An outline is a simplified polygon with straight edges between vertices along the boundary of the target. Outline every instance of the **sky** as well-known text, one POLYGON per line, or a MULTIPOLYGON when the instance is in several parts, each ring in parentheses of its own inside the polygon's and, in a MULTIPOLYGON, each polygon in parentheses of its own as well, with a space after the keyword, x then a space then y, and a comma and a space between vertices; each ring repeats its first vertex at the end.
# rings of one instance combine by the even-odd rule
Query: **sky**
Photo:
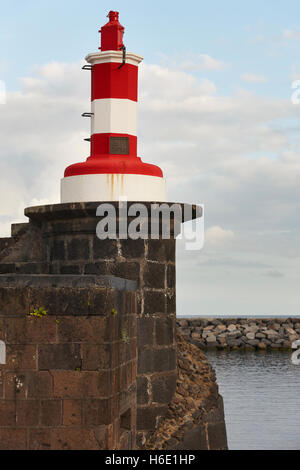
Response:
POLYGON ((139 154, 144 161, 157 164, 163 169, 167 182, 168 200, 205 204, 205 245, 200 252, 186 251, 182 242, 177 243, 177 310, 179 315, 264 315, 299 315, 300 233, 300 146, 299 135, 300 113, 300 56, 300 3, 292 0, 255 0, 250 2, 213 0, 209 2, 189 1, 184 4, 178 1, 101 1, 13 0, 0 2, 0 210, 0 236, 9 236, 11 223, 24 220, 23 211, 26 206, 59 202, 59 182, 67 165, 84 160, 89 156, 89 146, 83 139, 89 136, 89 122, 81 117, 82 112, 89 111, 90 101, 89 73, 81 70, 86 54, 97 51, 100 44, 99 28, 107 21, 108 10, 120 10, 120 21, 126 28, 124 40, 128 50, 145 56, 140 69, 139 98, 139 154), (6 91, 5 104, 1 90, 5 85, 6 91))

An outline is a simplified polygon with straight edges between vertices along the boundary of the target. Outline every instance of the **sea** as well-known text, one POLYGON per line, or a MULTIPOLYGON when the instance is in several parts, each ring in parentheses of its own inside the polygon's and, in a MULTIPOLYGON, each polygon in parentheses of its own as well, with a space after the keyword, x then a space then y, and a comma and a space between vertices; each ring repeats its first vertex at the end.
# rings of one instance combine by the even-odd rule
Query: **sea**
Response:
MULTIPOLYGON (((215 370, 220 393, 223 397, 227 432, 229 450, 300 450, 300 365, 295 365, 292 361, 292 351, 208 351, 206 354, 215 370)), ((248 315, 210 315, 184 316, 178 315, 178 318, 252 318, 248 315)), ((258 318, 277 318, 273 315, 257 316, 253 315, 253 319, 258 318)), ((278 318, 300 317, 298 315, 278 315, 278 318)))
POLYGON ((224 403, 228 442, 229 450, 300 450, 300 365, 292 364, 292 352, 272 351, 268 352, 250 351, 211 351, 206 353, 212 365, 215 369, 220 392, 223 397, 224 403))

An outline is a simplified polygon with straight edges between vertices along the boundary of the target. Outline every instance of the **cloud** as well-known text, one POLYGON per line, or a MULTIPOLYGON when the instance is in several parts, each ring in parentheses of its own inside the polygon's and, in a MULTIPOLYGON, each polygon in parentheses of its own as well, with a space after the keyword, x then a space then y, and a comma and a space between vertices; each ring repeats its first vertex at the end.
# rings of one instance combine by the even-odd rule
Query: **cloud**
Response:
POLYGON ((0 80, 0 105, 2 105, 6 104, 6 86, 4 81, 0 80))
POLYGON ((293 30, 289 29, 285 29, 282 34, 282 38, 285 40, 293 40, 300 41, 300 32, 298 31, 293 30))
MULTIPOLYGON (((206 244, 198 257, 186 252, 179 257, 190 264, 182 274, 182 295, 191 312, 196 308, 192 291, 199 292, 199 278, 205 288, 206 299, 209 293, 215 298, 215 281, 220 282, 218 308, 221 314, 225 300, 246 306, 235 291, 247 292, 252 289, 250 308, 254 310, 255 302, 274 309, 286 302, 291 313, 294 307, 290 303, 292 289, 297 285, 300 262, 299 242, 300 228, 300 143, 294 136, 292 123, 297 127, 299 109, 287 100, 260 97, 243 89, 237 90, 230 96, 222 96, 212 80, 199 79, 186 69, 146 63, 141 67, 139 115, 139 154, 144 161, 156 163, 162 167, 167 181, 168 200, 205 204, 206 244), (257 275, 253 265, 268 272, 281 271, 284 264, 290 275, 289 282, 282 287, 282 299, 270 294, 277 277, 257 275), (213 276, 206 278, 198 261, 202 259, 212 266, 213 276), (236 277, 223 278, 226 265, 236 277), (258 286, 262 285, 258 296, 254 295, 258 286), (221 287, 226 282, 226 291, 221 287)), ((89 155, 89 145, 82 140, 89 135, 89 121, 81 118, 81 113, 90 109, 90 74, 81 70, 81 62, 73 64, 53 63, 34 68, 31 76, 22 78, 22 90, 7 94, 7 105, 0 105, 0 234, 9 236, 9 223, 23 221, 24 206, 59 201, 59 181, 68 164, 85 160, 89 155)))
POLYGON ((224 229, 218 226, 213 226, 206 230, 205 237, 205 243, 211 246, 223 245, 233 240, 234 238, 234 233, 233 231, 224 229))
POLYGON ((226 267, 241 268, 248 269, 264 269, 270 267, 269 265, 262 263, 249 260, 245 260, 238 258, 229 257, 227 256, 223 257, 219 255, 214 258, 204 256, 200 258, 199 263, 202 265, 216 267, 221 267, 219 266, 226 267))
POLYGON ((192 105, 197 106, 202 101, 215 94, 217 90, 213 82, 206 79, 198 79, 185 71, 172 69, 167 67, 162 67, 158 65, 146 64, 142 64, 140 71, 140 108, 158 113, 164 110, 168 112, 172 112, 178 109, 182 111, 184 106, 188 111, 192 105))
POLYGON ((200 55, 188 58, 188 59, 180 64, 180 67, 187 70, 202 70, 217 71, 222 70, 226 67, 225 63, 210 56, 206 54, 200 54, 200 55))
POLYGON ((10 236, 11 228, 11 223, 9 222, 0 222, 0 237, 8 237, 10 236))
POLYGON ((275 45, 282 45, 291 43, 293 41, 300 41, 300 31, 298 31, 291 29, 287 28, 276 34, 271 36, 267 36, 263 33, 259 33, 254 36, 250 42, 255 43, 267 43, 275 45))
MULTIPOLYGON (((32 77, 21 78, 22 87, 21 91, 7 93, 7 104, 0 107, 0 210, 1 218, 10 216, 11 220, 23 219, 24 207, 32 204, 35 199, 46 201, 59 202, 59 183, 67 164, 85 159, 88 155, 89 149, 82 139, 89 135, 88 122, 81 119, 81 113, 89 109, 89 75, 81 70, 81 63, 72 64, 50 63, 40 67, 36 67, 32 77)), ((2 228, 2 234, 8 234, 7 223, 2 228)))
MULTIPOLYGON (((169 198, 177 200, 183 198, 188 202, 205 203, 209 226, 230 226, 232 231, 247 226, 250 216, 255 228, 263 230, 266 223, 284 229, 283 222, 293 218, 298 211, 300 166, 299 160, 300 150, 297 142, 292 145, 288 131, 273 123, 279 120, 292 119, 298 115, 298 109, 287 101, 260 98, 244 90, 239 90, 231 96, 220 96, 213 81, 196 78, 192 73, 152 64, 145 64, 141 67, 139 118, 139 153, 145 161, 158 163, 163 169, 167 178, 169 198), (271 151, 275 155, 274 159, 267 158, 271 151), (259 158, 247 158, 254 154, 259 154, 259 158)), ((59 200, 59 181, 67 164, 84 160, 89 154, 89 146, 82 139, 89 135, 89 121, 81 118, 81 112, 89 110, 89 74, 81 70, 81 63, 73 64, 50 63, 35 69, 31 77, 24 78, 22 91, 8 93, 8 104, 0 107, 0 146, 1 158, 0 213, 11 218, 22 215, 24 205, 29 205, 34 198, 55 202, 59 200)))
POLYGON ((241 78, 244 82, 249 83, 267 83, 268 81, 267 77, 259 75, 251 74, 252 73, 249 73, 241 75, 241 78))
POLYGON ((140 151, 146 161, 152 161, 154 155, 156 160, 163 168, 167 177, 170 198, 178 197, 178 187, 187 201, 205 204, 210 225, 231 225, 233 232, 236 227, 243 228, 248 226, 251 219, 251 229, 266 229, 266 224, 275 229, 286 229, 285 222, 297 224, 300 195, 298 182, 300 175, 300 148, 286 129, 277 123, 297 118, 298 110, 287 100, 261 98, 244 90, 240 90, 230 97, 225 97, 217 93, 211 84, 205 86, 191 75, 157 66, 145 66, 141 80, 141 90, 147 90, 140 103, 140 126, 141 132, 140 151), (247 158, 254 154, 259 154, 259 158, 247 158), (272 153, 272 159, 268 157, 272 153))
MULTIPOLYGON (((299 65, 292 65, 291 70, 291 80, 295 81, 300 79, 300 69, 299 65)), ((293 86, 293 83, 292 84, 293 86)))
POLYGON ((270 270, 272 271, 268 271, 265 275, 268 277, 274 278, 277 279, 285 277, 283 276, 285 275, 281 272, 276 270, 270 270))
POLYGON ((161 55, 161 59, 163 67, 166 67, 179 70, 184 70, 189 72, 196 71, 220 71, 225 69, 229 65, 224 62, 220 60, 214 58, 207 54, 201 54, 187 53, 184 57, 180 56, 180 57, 171 58, 165 55, 161 55))

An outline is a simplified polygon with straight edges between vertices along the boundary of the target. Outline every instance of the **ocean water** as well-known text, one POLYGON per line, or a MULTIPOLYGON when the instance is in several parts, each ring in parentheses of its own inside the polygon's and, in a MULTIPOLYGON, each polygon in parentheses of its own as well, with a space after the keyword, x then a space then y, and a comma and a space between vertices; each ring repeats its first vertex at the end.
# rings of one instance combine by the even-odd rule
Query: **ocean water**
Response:
POLYGON ((268 352, 222 351, 209 351, 207 355, 216 372, 220 392, 224 400, 226 425, 227 429, 228 445, 230 450, 300 450, 300 365, 294 365, 291 360, 291 352, 272 351, 268 352))

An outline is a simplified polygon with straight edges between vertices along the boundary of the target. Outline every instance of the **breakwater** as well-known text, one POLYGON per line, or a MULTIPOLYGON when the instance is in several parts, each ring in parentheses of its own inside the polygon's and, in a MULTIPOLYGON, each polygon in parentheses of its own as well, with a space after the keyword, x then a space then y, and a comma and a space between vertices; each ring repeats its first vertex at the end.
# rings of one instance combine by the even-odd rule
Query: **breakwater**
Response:
MULTIPOLYGON (((177 369, 178 373, 176 393, 169 405, 168 412, 164 418, 159 421, 156 430, 148 436, 141 450, 227 450, 227 435, 224 414, 223 399, 219 392, 215 372, 203 351, 186 341, 181 334, 177 332, 176 342, 177 346, 177 369)), ((159 387, 160 394, 165 392, 159 387)))
POLYGON ((216 319, 208 318, 195 318, 177 319, 177 325, 184 338, 202 349, 245 349, 256 350, 279 349, 291 349, 294 342, 300 339, 300 317, 292 318, 220 318, 216 319))

